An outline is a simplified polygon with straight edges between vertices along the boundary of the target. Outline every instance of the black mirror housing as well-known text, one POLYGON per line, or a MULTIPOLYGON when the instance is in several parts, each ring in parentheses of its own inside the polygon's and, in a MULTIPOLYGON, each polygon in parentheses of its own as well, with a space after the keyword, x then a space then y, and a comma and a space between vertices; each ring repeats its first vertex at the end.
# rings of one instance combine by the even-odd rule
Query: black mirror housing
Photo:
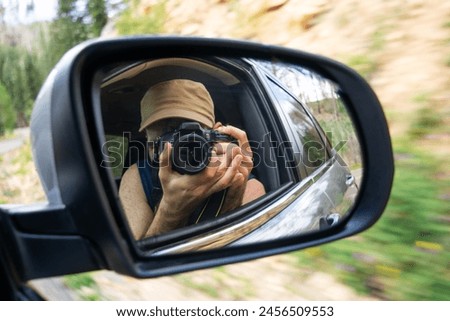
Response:
POLYGON ((351 69, 337 62, 319 56, 284 48, 234 40, 170 37, 132 37, 116 39, 90 41, 77 46, 65 55, 49 76, 36 101, 31 123, 33 154, 49 203, 38 207, 0 207, 0 214, 4 235, 2 240, 15 254, 12 261, 19 273, 18 277, 24 280, 99 269, 108 269, 136 277, 152 277, 226 264, 307 248, 353 235, 370 227, 379 219, 389 198, 394 172, 393 157, 387 124, 378 99, 366 81, 351 69), (213 250, 157 256, 151 256, 139 247, 131 236, 123 215, 115 186, 108 169, 100 167, 103 129, 98 91, 104 69, 121 62, 176 56, 202 56, 206 55, 276 60, 303 65, 339 84, 361 144, 364 168, 364 175, 358 197, 347 220, 333 228, 309 234, 236 247, 229 247, 213 250))

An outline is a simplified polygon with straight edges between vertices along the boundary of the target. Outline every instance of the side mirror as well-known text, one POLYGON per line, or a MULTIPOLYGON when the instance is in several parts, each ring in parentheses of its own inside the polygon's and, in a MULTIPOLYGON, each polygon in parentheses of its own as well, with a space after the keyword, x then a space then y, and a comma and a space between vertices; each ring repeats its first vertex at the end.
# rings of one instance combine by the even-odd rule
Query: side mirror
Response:
MULTIPOLYGON (((153 277, 236 262, 314 246, 356 234, 370 227, 381 215, 389 197, 393 176, 393 158, 388 130, 380 104, 368 84, 355 72, 343 65, 323 57, 284 48, 239 41, 193 38, 134 37, 121 39, 92 41, 80 45, 68 52, 50 74, 37 99, 31 122, 33 154, 49 203, 38 207, 0 207, 0 215, 8 246, 14 250, 13 261, 23 280, 105 268, 136 277, 153 277), (150 87, 175 79, 183 79, 203 84, 211 96, 214 106, 215 120, 244 130, 252 153, 252 172, 249 178, 260 183, 264 191, 240 206, 221 211, 207 219, 184 224, 163 233, 146 233, 151 222, 133 202, 127 204, 119 195, 125 171, 150 161, 149 138, 140 129, 142 100, 150 87), (136 212, 143 217, 134 222, 136 212)), ((199 133, 209 145, 211 127, 199 133)), ((188 156, 197 154, 184 145, 188 156)), ((137 181, 142 196, 146 190, 137 181)))

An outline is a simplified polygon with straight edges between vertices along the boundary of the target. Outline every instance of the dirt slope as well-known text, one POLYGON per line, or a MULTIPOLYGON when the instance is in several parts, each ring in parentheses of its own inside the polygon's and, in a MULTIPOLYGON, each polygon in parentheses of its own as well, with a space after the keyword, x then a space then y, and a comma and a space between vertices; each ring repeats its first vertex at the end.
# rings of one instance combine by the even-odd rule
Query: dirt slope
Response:
MULTIPOLYGON (((263 1, 241 0, 196 0, 192 1, 168 0, 166 6, 167 17, 164 26, 164 32, 170 34, 191 35, 245 39, 286 46, 324 55, 351 65, 360 71, 367 71, 370 82, 373 86, 388 114, 392 131, 396 134, 400 134, 407 128, 409 117, 404 118, 420 106, 413 102, 418 95, 426 95, 436 102, 436 106, 445 114, 448 122, 450 71, 448 64, 450 54, 450 30, 448 26, 450 19, 450 2, 441 0, 368 0, 364 1, 350 0, 267 0, 263 1)), ((159 1, 155 0, 143 0, 136 11, 136 15, 149 15, 159 1)))

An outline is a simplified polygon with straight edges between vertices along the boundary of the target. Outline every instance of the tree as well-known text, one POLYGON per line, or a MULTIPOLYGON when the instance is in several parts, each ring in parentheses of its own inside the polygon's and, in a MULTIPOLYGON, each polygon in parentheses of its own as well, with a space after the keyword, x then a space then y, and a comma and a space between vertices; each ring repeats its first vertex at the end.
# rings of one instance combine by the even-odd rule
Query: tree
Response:
POLYGON ((106 5, 107 5, 105 0, 89 0, 88 3, 88 8, 89 16, 91 17, 92 21, 90 28, 90 32, 93 37, 97 37, 100 36, 102 29, 106 25, 108 18, 106 5))
POLYGON ((0 135, 2 135, 6 132, 14 129, 16 120, 16 115, 13 107, 11 98, 6 89, 1 82, 0 85, 0 135))
POLYGON ((56 20, 52 23, 50 35, 51 46, 52 50, 50 51, 54 64, 58 61, 67 50, 80 43, 88 38, 87 27, 83 22, 84 17, 84 13, 77 10, 77 0, 58 0, 58 11, 56 20))
MULTIPOLYGON (((61 58, 64 53, 79 43, 93 37, 99 36, 103 27, 107 21, 107 2, 103 0, 58 0, 58 6, 57 17, 50 23, 35 24, 32 28, 39 28, 40 33, 39 40, 35 43, 39 46, 29 46, 27 51, 24 43, 16 39, 19 33, 11 33, 12 37, 6 37, 3 46, 0 41, 0 63, 1 105, 0 134, 12 126, 28 126, 32 108, 34 101, 43 82, 44 78, 61 58)), ((0 0, 0 24, 4 11, 3 2, 0 0)), ((29 0, 27 10, 33 10, 34 6, 33 0, 29 0)), ((10 6, 17 2, 12 2, 7 4, 10 6)), ((7 36, 10 34, 2 33, 7 36)))
POLYGON ((88 39, 99 36, 103 27, 107 21, 107 4, 106 0, 59 0, 58 3, 57 17, 52 23, 49 40, 48 50, 47 52, 50 56, 51 65, 53 66, 62 56, 68 50, 78 44, 88 39))
POLYGON ((16 125, 20 127, 27 126, 28 124, 31 111, 34 100, 38 93, 43 77, 36 64, 37 59, 35 54, 31 53, 20 47, 0 46, 0 82, 8 94, 11 100, 11 104, 16 114, 16 125))

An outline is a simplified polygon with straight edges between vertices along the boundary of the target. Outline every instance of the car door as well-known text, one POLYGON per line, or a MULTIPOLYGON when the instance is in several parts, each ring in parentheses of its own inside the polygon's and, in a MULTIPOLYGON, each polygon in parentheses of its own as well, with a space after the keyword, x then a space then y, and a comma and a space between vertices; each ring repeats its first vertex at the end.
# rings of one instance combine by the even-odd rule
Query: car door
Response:
POLYGON ((283 144, 288 144, 292 150, 294 170, 301 180, 312 181, 307 194, 312 194, 308 199, 309 208, 315 208, 310 228, 323 228, 337 223, 345 213, 338 213, 349 208, 341 205, 350 186, 356 189, 354 178, 347 165, 335 149, 331 146, 330 141, 326 134, 305 104, 299 101, 297 97, 273 75, 267 72, 265 68, 253 62, 255 69, 261 81, 265 91, 269 92, 277 114, 285 128, 287 139, 283 144))

